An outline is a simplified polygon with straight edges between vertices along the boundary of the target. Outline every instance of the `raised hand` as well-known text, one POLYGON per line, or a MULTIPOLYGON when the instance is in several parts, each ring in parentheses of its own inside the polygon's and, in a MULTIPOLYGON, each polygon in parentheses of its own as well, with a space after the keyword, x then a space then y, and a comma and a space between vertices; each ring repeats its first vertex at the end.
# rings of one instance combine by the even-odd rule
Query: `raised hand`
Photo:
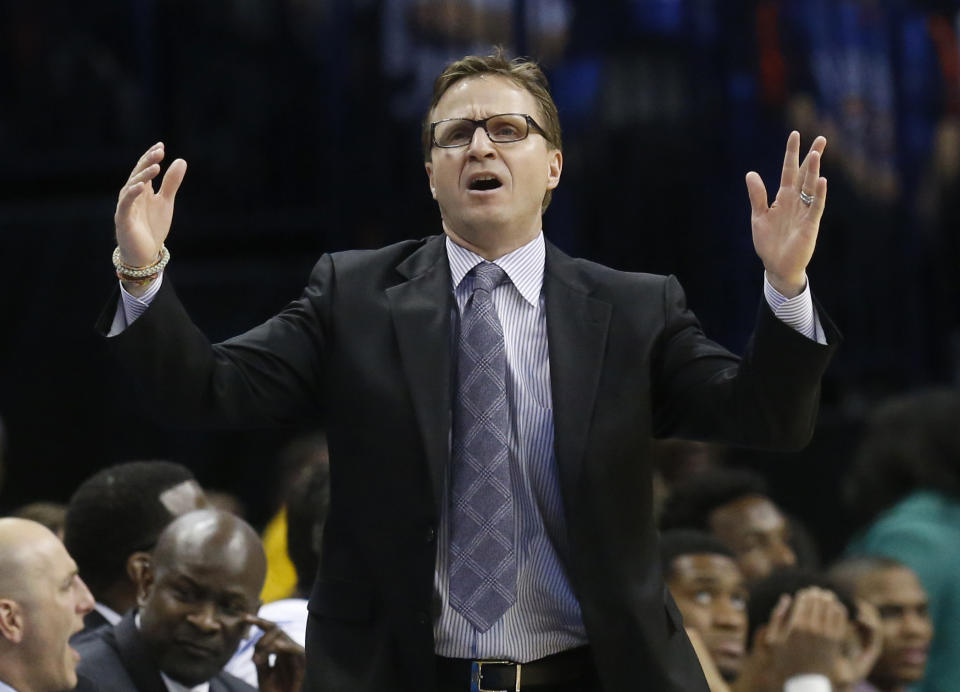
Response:
POLYGON ((788 138, 780 186, 773 204, 768 206, 767 189, 758 173, 751 171, 745 177, 752 210, 751 221, 754 246, 766 269, 768 280, 779 292, 788 297, 797 296, 805 287, 805 270, 813 254, 827 193, 827 179, 820 176, 820 160, 827 141, 821 135, 815 139, 802 164, 799 163, 800 134, 793 130, 788 138))
POLYGON ((161 141, 148 149, 138 161, 120 192, 115 214, 116 235, 122 262, 130 267, 141 267, 151 265, 157 260, 160 249, 170 230, 175 196, 184 177, 187 165, 183 159, 177 159, 171 164, 163 177, 159 192, 154 191, 153 181, 160 173, 160 163, 164 157, 164 146, 161 141))
POLYGON ((288 635, 275 623, 248 613, 244 621, 260 628, 265 633, 254 646, 253 661, 257 670, 259 692, 299 692, 303 682, 306 666, 305 650, 288 635))

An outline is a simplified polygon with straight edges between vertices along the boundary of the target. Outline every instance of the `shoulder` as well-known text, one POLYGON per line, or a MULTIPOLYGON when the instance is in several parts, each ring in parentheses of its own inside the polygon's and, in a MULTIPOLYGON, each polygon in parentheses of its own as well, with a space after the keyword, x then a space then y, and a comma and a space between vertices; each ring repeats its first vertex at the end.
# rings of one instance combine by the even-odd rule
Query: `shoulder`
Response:
POLYGON ((548 243, 545 265, 545 282, 555 281, 565 285, 573 290, 613 302, 657 299, 662 301, 669 292, 674 291, 682 295, 679 284, 673 276, 619 270, 587 259, 571 257, 548 243))
POLYGON ((333 252, 324 255, 315 265, 314 271, 332 271, 340 278, 356 273, 363 275, 369 279, 370 272, 392 270, 412 256, 420 251, 435 259, 446 257, 443 235, 436 235, 414 240, 406 240, 376 249, 356 249, 333 252))
POLYGON ((81 657, 78 667, 78 671, 96 671, 101 669, 106 665, 115 664, 120 666, 120 656, 113 628, 108 626, 96 630, 87 634, 81 639, 72 644, 81 657))

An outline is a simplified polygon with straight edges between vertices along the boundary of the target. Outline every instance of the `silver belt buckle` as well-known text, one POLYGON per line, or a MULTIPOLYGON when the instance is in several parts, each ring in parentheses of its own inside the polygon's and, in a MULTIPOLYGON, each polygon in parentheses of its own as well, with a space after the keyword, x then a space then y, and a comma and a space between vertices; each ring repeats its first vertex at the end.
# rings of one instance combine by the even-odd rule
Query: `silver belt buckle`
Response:
POLYGON ((471 667, 471 691, 480 692, 520 692, 522 664, 506 660, 485 660, 481 661, 473 661, 471 667), (486 688, 481 686, 483 673, 483 666, 492 664, 513 666, 515 669, 515 690, 510 690, 486 688))

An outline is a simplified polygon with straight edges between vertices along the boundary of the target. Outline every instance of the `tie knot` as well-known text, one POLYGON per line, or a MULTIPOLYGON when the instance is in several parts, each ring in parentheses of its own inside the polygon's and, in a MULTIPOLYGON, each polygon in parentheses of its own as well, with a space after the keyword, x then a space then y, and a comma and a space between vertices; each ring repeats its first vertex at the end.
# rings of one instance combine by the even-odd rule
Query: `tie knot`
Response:
POLYGON ((481 289, 491 292, 506 279, 506 274, 502 268, 491 262, 484 261, 474 267, 471 271, 475 279, 475 285, 474 290, 481 289))

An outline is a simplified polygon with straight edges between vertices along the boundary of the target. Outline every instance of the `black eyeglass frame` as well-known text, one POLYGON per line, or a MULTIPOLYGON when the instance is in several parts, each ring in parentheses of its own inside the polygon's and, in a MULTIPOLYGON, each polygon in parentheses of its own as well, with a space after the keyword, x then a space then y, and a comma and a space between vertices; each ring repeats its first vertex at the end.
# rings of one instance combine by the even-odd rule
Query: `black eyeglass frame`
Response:
POLYGON ((490 141, 499 144, 522 141, 528 137, 532 127, 549 142, 549 138, 543 128, 529 114, 519 113, 502 113, 489 116, 483 119, 455 118, 450 118, 432 122, 430 132, 431 145, 440 148, 457 148, 467 146, 472 138, 461 144, 454 144, 442 145, 437 142, 435 132, 437 126, 446 122, 459 121, 468 122, 474 125, 474 133, 477 127, 482 128, 490 141), (527 131, 524 136, 514 140, 498 141, 493 138, 486 125, 489 120, 504 116, 522 116, 527 124, 527 131))

